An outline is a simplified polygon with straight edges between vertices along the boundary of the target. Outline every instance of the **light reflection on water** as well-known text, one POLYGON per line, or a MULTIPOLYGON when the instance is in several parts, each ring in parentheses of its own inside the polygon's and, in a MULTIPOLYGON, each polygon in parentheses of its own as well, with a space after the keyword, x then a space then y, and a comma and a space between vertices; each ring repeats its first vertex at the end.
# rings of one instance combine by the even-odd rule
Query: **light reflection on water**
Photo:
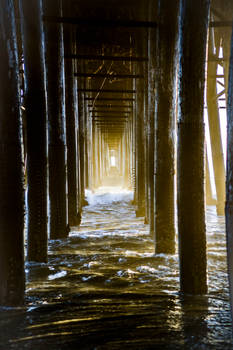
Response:
POLYGON ((148 234, 148 226, 144 225, 142 218, 136 218, 134 208, 131 204, 132 193, 125 190, 120 192, 116 190, 106 194, 109 188, 102 188, 96 195, 86 192, 90 205, 84 209, 81 227, 73 229, 68 239, 64 240, 51 241, 49 247, 49 264, 27 264, 27 288, 26 305, 22 308, 2 308, 0 315, 0 349, 161 349, 232 349, 230 315, 229 309, 224 226, 224 218, 217 218, 214 207, 209 207, 207 211, 208 253, 208 296, 183 296, 179 294, 179 272, 177 255, 154 254, 154 245, 148 234))

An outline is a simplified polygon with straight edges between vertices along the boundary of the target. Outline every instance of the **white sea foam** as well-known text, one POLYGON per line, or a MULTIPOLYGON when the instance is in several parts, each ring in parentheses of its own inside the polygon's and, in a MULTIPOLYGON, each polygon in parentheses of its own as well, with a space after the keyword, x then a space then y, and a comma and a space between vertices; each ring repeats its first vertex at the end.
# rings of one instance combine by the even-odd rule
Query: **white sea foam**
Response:
POLYGON ((128 202, 132 200, 133 198, 133 192, 128 190, 121 187, 115 187, 105 186, 99 188, 94 192, 87 190, 85 192, 86 197, 89 204, 89 205, 106 204, 110 204, 116 202, 128 202))
POLYGON ((67 275, 67 271, 62 271, 55 274, 51 275, 48 276, 48 280, 53 280, 63 277, 67 275))

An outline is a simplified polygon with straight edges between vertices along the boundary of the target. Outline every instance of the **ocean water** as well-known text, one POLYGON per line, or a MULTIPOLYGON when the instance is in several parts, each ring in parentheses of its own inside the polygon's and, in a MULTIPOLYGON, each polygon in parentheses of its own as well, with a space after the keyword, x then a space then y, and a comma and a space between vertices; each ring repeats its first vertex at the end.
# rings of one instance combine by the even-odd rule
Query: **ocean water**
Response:
POLYGON ((26 275, 27 279, 25 305, 19 308, 0 308, 0 349, 28 349, 32 350, 43 349, 97 349, 212 349, 216 350, 233 349, 226 260, 226 247, 223 217, 216 217, 215 207, 208 207, 206 215, 207 225, 208 281, 208 294, 203 296, 184 296, 179 293, 179 274, 178 255, 154 255, 154 244, 149 235, 149 227, 143 223, 143 218, 135 218, 135 208, 131 203, 133 196, 132 192, 119 188, 103 187, 94 193, 87 191, 86 193, 89 205, 84 208, 81 227, 73 227, 68 239, 49 241, 49 260, 47 264, 26 263, 26 275))

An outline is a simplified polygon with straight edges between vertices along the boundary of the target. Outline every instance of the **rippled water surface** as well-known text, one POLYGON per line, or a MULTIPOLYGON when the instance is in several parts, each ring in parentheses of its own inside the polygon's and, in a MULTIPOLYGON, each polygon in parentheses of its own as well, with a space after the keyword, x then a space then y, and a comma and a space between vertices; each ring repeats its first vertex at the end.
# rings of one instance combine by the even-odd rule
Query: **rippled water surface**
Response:
POLYGON ((95 194, 87 193, 89 205, 84 209, 81 228, 73 228, 68 239, 49 242, 49 264, 27 264, 27 281, 26 302, 24 307, 11 309, 4 308, 0 309, 0 349, 6 350, 13 349, 137 349, 233 349, 233 342, 231 338, 231 328, 226 261, 224 219, 216 216, 215 207, 208 207, 207 212, 208 252, 208 296, 183 296, 179 294, 179 280, 178 255, 155 255, 153 243, 148 234, 148 226, 144 225, 142 218, 135 218, 135 209, 131 202, 133 193, 123 190, 111 190, 110 194, 108 188, 102 188, 95 194))

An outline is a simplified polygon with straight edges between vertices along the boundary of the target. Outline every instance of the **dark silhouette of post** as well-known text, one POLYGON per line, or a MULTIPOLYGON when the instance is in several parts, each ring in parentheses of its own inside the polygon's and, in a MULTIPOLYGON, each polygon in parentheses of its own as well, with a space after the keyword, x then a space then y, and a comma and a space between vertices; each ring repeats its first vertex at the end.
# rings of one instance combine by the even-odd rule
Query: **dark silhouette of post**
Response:
POLYGON ((182 0, 181 13, 180 59, 179 76, 179 113, 178 136, 177 194, 178 210, 179 257, 180 261, 180 279, 181 291, 185 293, 198 294, 206 293, 207 289, 206 274, 206 242, 205 219, 204 176, 204 153, 205 149, 204 138, 204 124, 203 120, 204 100, 205 71, 207 32, 209 17, 209 0, 195 0, 197 1, 182 0))
POLYGON ((79 131, 78 129, 79 135, 79 147, 80 153, 79 151, 80 165, 80 195, 81 207, 83 207, 85 198, 85 147, 84 130, 85 126, 84 119, 84 112, 85 114, 84 107, 84 99, 83 95, 79 92, 78 97, 78 106, 79 126, 79 131))
MULTIPOLYGON (((80 215, 78 215, 77 181, 77 116, 77 95, 76 82, 74 76, 74 62, 71 60, 65 60, 65 91, 66 113, 66 129, 67 151, 67 171, 68 193, 68 222, 70 226, 75 226, 80 224, 80 215)), ((64 54, 72 52, 74 45, 72 44, 74 40, 74 33, 73 28, 68 25, 64 25, 64 54)), ((63 9, 64 15, 70 15, 71 10, 69 5, 71 4, 67 1, 63 1, 63 9)))
POLYGON ((232 34, 231 45, 231 52, 229 68, 228 92, 227 113, 227 160, 226 183, 226 205, 225 209, 226 217, 226 227, 227 249, 228 275, 229 279, 230 291, 231 311, 233 317, 233 36, 232 34))
POLYGON ((27 257, 29 261, 47 262, 47 239, 48 235, 47 228, 47 158, 46 107, 45 82, 44 62, 43 39, 41 15, 42 17, 42 5, 41 0, 30 2, 26 0, 20 0, 20 8, 23 48, 25 71, 25 105, 27 152, 28 207, 28 232, 27 257))
POLYGON ((149 30, 148 54, 149 60, 148 65, 149 63, 148 72, 148 121, 149 125, 148 126, 149 130, 148 151, 148 183, 149 217, 150 233, 153 238, 155 238, 154 224, 155 220, 155 214, 154 210, 155 204, 154 181, 154 167, 155 161, 154 163, 155 149, 155 141, 154 137, 155 133, 155 92, 156 70, 156 32, 155 28, 149 30))
POLYGON ((24 235, 23 231, 24 221, 24 206, 23 183, 22 158, 21 143, 19 77, 17 48, 14 9, 14 5, 12 0, 2 0, 0 3, 0 21, 1 25, 0 36, 0 121, 0 208, 0 305, 15 306, 22 304, 24 299, 25 280, 24 271, 24 235))
MULTIPOLYGON (((46 64, 48 119, 48 139, 49 177, 50 222, 50 239, 57 239, 67 237, 67 226, 66 211, 67 207, 66 202, 66 142, 65 117, 64 63, 63 30, 61 24, 44 22, 45 34, 45 60, 46 64)), ((61 16, 61 0, 44 0, 44 14, 48 16, 61 16)))
POLYGON ((174 158, 175 148, 175 133, 176 111, 176 76, 178 57, 177 53, 178 31, 179 5, 179 0, 175 0, 171 2, 168 0, 159 1, 158 13, 159 23, 158 27, 157 46, 156 103, 156 112, 155 116, 156 120, 155 141, 156 158, 155 167, 155 249, 156 253, 168 253, 173 254, 175 251, 175 214, 174 216, 175 202, 174 184, 175 162, 174 158))
MULTIPOLYGON (((144 129, 145 125, 144 124, 144 105, 145 101, 144 100, 145 96, 144 91, 144 81, 140 78, 136 83, 137 94, 136 103, 136 112, 135 117, 136 121, 135 130, 136 154, 135 153, 136 159, 136 165, 135 169, 136 173, 136 206, 137 204, 136 216, 141 217, 145 217, 145 150, 144 145, 145 147, 144 140, 145 136, 144 129)), ((143 71, 143 65, 141 62, 138 66, 139 72, 142 73, 143 71)))

